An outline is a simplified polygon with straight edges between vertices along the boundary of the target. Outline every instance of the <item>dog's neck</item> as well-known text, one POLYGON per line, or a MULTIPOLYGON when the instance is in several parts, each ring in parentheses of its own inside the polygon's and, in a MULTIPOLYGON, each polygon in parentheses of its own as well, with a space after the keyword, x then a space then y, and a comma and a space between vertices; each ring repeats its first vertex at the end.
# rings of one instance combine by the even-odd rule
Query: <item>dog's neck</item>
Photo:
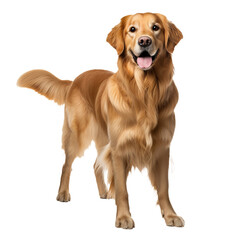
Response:
MULTIPOLYGON (((155 128, 159 119, 159 109, 164 105, 167 100, 168 96, 168 89, 172 82, 173 71, 173 67, 171 55, 169 53, 165 53, 169 55, 160 55, 158 59, 153 68, 147 71, 144 71, 140 69, 132 62, 128 59, 120 56, 118 62, 119 71, 116 74, 116 80, 115 84, 117 84, 119 91, 125 100, 128 107, 129 111, 134 111, 137 113, 136 118, 138 125, 142 126, 146 131, 148 137, 151 131, 151 130, 155 128)), ((123 102, 118 102, 117 108, 123 104, 123 102)))
POLYGON ((173 73, 173 65, 171 55, 167 52, 165 52, 160 55, 152 69, 144 71, 137 67, 136 68, 136 64, 131 61, 124 56, 120 56, 118 60, 118 66, 120 70, 117 74, 118 81, 121 86, 126 92, 130 99, 141 104, 148 105, 148 103, 157 107, 162 103, 163 103, 165 98, 167 89, 171 85, 173 73))

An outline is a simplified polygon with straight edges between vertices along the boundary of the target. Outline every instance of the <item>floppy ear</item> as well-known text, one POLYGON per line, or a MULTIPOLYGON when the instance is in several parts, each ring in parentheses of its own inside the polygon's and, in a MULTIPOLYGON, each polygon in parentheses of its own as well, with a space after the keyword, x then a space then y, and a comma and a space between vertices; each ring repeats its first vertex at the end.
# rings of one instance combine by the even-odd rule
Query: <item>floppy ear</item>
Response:
POLYGON ((175 47, 178 43, 183 37, 183 36, 181 32, 173 23, 169 22, 168 21, 169 37, 167 42, 167 46, 166 48, 168 52, 173 53, 175 47))
POLYGON ((165 32, 165 46, 166 50, 170 53, 173 53, 175 47, 178 43, 183 37, 182 33, 181 32, 174 24, 168 21, 166 17, 160 14, 158 14, 163 24, 165 32))
POLYGON ((108 34, 107 39, 106 39, 108 43, 117 50, 118 55, 121 55, 124 49, 124 38, 123 34, 125 23, 128 17, 129 16, 126 16, 122 18, 120 23, 114 27, 110 33, 108 34))

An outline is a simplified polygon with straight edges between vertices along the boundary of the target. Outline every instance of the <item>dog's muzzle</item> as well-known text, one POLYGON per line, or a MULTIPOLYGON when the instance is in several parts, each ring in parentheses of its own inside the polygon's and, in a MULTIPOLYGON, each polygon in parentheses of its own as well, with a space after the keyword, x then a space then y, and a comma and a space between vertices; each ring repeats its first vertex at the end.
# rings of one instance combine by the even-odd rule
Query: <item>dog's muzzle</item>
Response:
POLYGON ((149 51, 144 50, 139 56, 136 56, 130 48, 130 51, 134 60, 139 67, 143 70, 147 70, 151 67, 159 52, 159 48, 156 52, 152 57, 148 52, 149 51))

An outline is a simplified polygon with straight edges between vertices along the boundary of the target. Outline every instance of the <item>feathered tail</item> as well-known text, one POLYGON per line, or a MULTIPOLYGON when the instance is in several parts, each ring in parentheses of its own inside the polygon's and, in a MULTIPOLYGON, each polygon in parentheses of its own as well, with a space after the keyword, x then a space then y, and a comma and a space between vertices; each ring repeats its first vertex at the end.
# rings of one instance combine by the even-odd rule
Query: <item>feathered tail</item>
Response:
POLYGON ((72 83, 72 81, 65 80, 61 80, 56 77, 52 74, 51 73, 44 70, 33 70, 23 74, 18 80, 17 85, 21 87, 31 88, 32 89, 48 98, 48 99, 53 100, 60 105, 64 104, 66 96, 67 93, 72 83))

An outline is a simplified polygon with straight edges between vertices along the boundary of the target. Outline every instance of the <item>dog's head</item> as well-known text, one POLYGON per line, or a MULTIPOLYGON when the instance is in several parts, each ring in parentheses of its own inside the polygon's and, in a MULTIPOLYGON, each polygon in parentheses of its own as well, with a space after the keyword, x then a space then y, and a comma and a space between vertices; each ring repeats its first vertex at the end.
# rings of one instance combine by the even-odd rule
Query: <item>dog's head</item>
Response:
POLYGON ((119 56, 123 56, 130 58, 133 63, 141 69, 146 71, 152 68, 160 55, 165 51, 173 53, 174 48, 179 41, 183 38, 181 31, 172 23, 168 21, 166 17, 160 14, 145 13, 143 14, 138 14, 126 16, 122 18, 120 23, 114 27, 110 33, 108 34, 107 41, 116 49, 119 56))

